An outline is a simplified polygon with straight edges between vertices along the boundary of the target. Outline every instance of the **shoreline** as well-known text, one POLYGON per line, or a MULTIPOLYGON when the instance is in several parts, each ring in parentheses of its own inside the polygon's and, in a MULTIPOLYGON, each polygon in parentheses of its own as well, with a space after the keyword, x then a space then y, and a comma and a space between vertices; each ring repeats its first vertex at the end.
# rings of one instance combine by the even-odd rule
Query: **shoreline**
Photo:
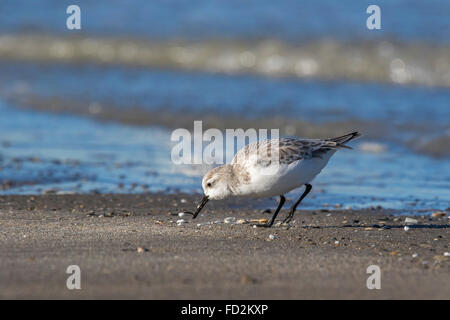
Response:
MULTIPOLYGON (((222 201, 209 203, 200 216, 193 222, 188 215, 182 218, 188 222, 177 224, 180 217, 172 215, 196 206, 199 197, 185 194, 152 194, 146 195, 125 194, 121 195, 56 195, 34 196, 0 196, 0 269, 0 298, 62 298, 89 299, 93 298, 170 299, 450 299, 450 257, 443 255, 449 251, 449 216, 437 218, 414 216, 418 223, 405 232, 405 216, 395 216, 387 210, 297 210, 292 227, 254 228, 248 224, 230 224, 222 222, 228 217, 247 220, 263 218, 269 219, 271 215, 242 202, 222 201), (74 264, 79 265, 82 273, 81 290, 66 290, 66 267, 74 264), (366 288, 367 267, 374 264, 381 268, 381 290, 370 290, 366 288)), ((282 210, 277 221, 281 220, 288 211, 282 210)))
POLYGON ((181 128, 188 128, 191 132, 194 121, 202 119, 204 127, 218 128, 223 131, 227 128, 250 128, 261 129, 278 127, 282 135, 292 135, 319 138, 324 138, 342 135, 350 131, 361 131, 369 142, 377 141, 383 145, 393 143, 405 148, 413 153, 437 159, 449 158, 450 148, 446 147, 450 139, 448 135, 441 133, 446 128, 440 124, 432 129, 419 123, 403 124, 387 124, 382 121, 371 121, 363 118, 335 119, 334 121, 316 122, 304 118, 293 118, 278 115, 275 109, 271 109, 264 111, 270 115, 268 119, 259 115, 253 118, 249 117, 242 117, 236 113, 225 116, 222 114, 218 116, 212 112, 192 109, 182 117, 178 117, 178 112, 169 106, 153 110, 137 105, 127 108, 127 113, 123 112, 125 107, 108 102, 97 102, 93 103, 82 99, 74 100, 69 100, 58 97, 40 97, 36 95, 27 95, 21 94, 20 98, 13 95, 1 97, 20 110, 42 112, 52 114, 68 114, 107 123, 116 123, 136 127, 154 127, 166 130, 181 128), (399 137, 412 133, 414 135, 407 139, 399 137), (420 137, 429 137, 422 141, 418 142, 420 137))

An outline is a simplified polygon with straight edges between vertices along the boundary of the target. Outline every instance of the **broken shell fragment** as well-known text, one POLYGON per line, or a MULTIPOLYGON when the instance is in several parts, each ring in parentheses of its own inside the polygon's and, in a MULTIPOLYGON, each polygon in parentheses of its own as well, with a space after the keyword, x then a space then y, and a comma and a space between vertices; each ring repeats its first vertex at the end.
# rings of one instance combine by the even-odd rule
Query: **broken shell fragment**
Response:
POLYGON ((405 223, 410 225, 414 225, 418 223, 418 220, 412 218, 406 217, 405 219, 405 223))
POLYGON ((262 218, 260 219, 251 219, 250 222, 255 223, 263 224, 268 222, 268 219, 262 218))
POLYGON ((224 223, 228 223, 227 224, 236 222, 236 218, 234 217, 228 217, 224 219, 224 223))
POLYGON ((438 211, 433 213, 432 212, 432 217, 437 218, 446 216, 446 214, 447 213, 438 211))

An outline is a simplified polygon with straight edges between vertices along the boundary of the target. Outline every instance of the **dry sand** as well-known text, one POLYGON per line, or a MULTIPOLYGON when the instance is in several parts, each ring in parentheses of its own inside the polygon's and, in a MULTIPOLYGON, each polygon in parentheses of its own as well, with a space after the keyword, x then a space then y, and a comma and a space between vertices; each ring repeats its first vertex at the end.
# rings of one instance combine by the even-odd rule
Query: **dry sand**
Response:
POLYGON ((264 213, 244 202, 210 202, 199 219, 184 218, 188 223, 177 225, 179 217, 170 215, 185 209, 193 210, 200 196, 150 194, 146 195, 78 195, 0 196, 0 298, 59 298, 216 299, 393 299, 401 298, 450 299, 450 258, 443 255, 449 251, 449 220, 447 216, 438 218, 418 217, 418 224, 405 231, 403 227, 405 218, 384 210, 365 210, 297 211, 292 227, 253 228, 248 224, 196 224, 223 220, 227 217, 249 219, 270 218, 270 213, 264 213), (76 264, 81 268, 81 290, 67 290, 66 285, 66 267, 76 264), (381 268, 381 290, 370 290, 366 288, 367 267, 374 264, 381 268))

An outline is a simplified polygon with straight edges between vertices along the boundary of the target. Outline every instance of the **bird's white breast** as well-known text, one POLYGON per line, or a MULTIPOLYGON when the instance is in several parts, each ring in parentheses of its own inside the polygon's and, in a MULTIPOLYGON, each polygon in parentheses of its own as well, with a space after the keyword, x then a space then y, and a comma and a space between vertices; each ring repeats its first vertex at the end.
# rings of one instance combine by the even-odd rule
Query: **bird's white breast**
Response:
POLYGON ((246 167, 250 177, 249 183, 241 186, 237 195, 253 197, 267 197, 285 194, 290 191, 312 181, 321 171, 327 164, 334 151, 330 151, 321 158, 313 158, 297 160, 289 164, 276 164, 269 167, 265 167, 253 162, 246 167))

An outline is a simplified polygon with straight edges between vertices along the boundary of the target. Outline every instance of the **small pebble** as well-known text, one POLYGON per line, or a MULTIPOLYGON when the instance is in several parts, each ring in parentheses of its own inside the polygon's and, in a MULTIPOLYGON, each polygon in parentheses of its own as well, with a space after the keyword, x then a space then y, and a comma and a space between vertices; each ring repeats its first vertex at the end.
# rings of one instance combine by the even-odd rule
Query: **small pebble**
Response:
POLYGON ((204 226, 210 224, 207 222, 205 223, 198 223, 197 226, 198 227, 204 226))

